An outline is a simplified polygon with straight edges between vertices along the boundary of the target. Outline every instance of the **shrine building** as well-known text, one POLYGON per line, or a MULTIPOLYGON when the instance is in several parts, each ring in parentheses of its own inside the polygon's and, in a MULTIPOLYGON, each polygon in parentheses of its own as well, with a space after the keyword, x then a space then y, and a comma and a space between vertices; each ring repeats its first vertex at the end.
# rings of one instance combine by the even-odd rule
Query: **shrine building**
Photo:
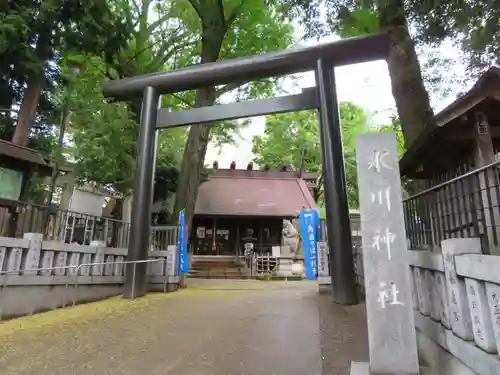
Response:
POLYGON ((272 247, 283 246, 283 227, 298 218, 300 210, 316 208, 315 198, 318 192, 316 183, 317 173, 291 171, 284 167, 279 170, 271 170, 267 167, 263 170, 254 170, 251 162, 246 169, 237 169, 234 161, 229 169, 219 169, 215 161, 210 178, 200 186, 193 219, 190 242, 192 254, 196 256, 242 256, 249 242, 255 253, 272 255, 272 247))

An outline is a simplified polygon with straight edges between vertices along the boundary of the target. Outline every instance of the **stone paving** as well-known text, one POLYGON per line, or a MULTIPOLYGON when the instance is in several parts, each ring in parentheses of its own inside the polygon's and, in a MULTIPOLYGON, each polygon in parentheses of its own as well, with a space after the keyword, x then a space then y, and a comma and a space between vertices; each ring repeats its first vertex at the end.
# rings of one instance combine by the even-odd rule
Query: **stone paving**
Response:
POLYGON ((193 285, 179 292, 166 294, 152 294, 134 301, 127 301, 118 297, 103 301, 45 313, 4 322, 0 326, 0 375, 94 375, 135 375, 139 374, 158 375, 347 375, 350 360, 368 360, 364 306, 344 308, 333 304, 329 296, 318 296, 316 282, 248 282, 193 285))

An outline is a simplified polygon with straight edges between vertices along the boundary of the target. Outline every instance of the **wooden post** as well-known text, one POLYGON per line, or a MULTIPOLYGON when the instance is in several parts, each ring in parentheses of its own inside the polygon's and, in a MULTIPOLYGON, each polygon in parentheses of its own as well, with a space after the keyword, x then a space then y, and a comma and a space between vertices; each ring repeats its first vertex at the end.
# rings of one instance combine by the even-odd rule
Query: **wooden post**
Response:
MULTIPOLYGON (((395 135, 391 133, 363 134, 357 137, 357 166, 361 219, 361 229, 363 249, 365 285, 370 355, 369 374, 374 375, 384 374, 411 375, 419 374, 415 327, 412 305, 412 296, 407 255, 407 244, 403 211, 401 186, 395 135)), ((367 366, 353 365, 351 370, 360 373, 367 366)))
MULTIPOLYGON (((496 189, 499 184, 498 177, 493 168, 488 168, 479 174, 479 183, 480 195, 478 198, 480 205, 483 209, 482 215, 484 216, 485 228, 487 239, 488 249, 491 254, 500 255, 500 247, 495 242, 494 232, 497 231, 500 224, 499 200, 496 189)), ((473 115, 475 142, 475 162, 477 167, 482 167, 495 162, 495 154, 488 120, 484 112, 476 111, 473 115)))

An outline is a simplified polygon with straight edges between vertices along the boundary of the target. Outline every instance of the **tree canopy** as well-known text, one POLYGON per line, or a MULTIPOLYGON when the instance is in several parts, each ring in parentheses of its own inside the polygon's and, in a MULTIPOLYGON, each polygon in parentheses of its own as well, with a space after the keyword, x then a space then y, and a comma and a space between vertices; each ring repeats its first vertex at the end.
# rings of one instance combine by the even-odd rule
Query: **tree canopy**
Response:
MULTIPOLYGON (((74 173, 79 183, 91 182, 105 186, 126 197, 133 190, 140 101, 118 103, 104 100, 100 89, 105 80, 180 68, 196 64, 286 49, 295 43, 293 22, 299 20, 311 38, 333 33, 345 37, 385 30, 390 34, 392 45, 388 65, 400 121, 378 130, 397 130, 399 136, 403 135, 407 145, 411 144, 424 127, 435 126, 428 90, 440 86, 446 61, 431 55, 425 62, 416 55, 422 46, 435 47, 444 40, 455 38, 464 52, 470 66, 476 70, 499 59, 496 1, 478 1, 473 8, 469 3, 426 2, 394 0, 347 1, 343 0, 205 0, 76 0, 17 0, 0 3, 0 138, 33 147, 54 158, 63 156, 74 164, 74 173), (59 126, 65 134, 63 145, 57 145, 59 126), (435 75, 429 65, 438 66, 435 75)), ((208 143, 212 141, 221 144, 234 142, 247 121, 227 121, 168 130, 160 133, 158 138, 157 185, 170 194, 176 191, 174 214, 185 207, 188 217, 193 213, 208 143)), ((303 154, 305 170, 320 171, 321 163, 316 115, 312 111, 267 117, 266 133, 253 141, 258 164, 285 164, 299 166, 303 154)), ((161 107, 179 110, 226 102, 271 97, 280 91, 281 79, 269 79, 253 82, 241 77, 240 81, 222 86, 205 88, 162 97, 161 107)), ((368 129, 365 111, 352 103, 342 103, 341 108, 346 167, 350 202, 355 206, 357 199, 355 176, 353 135, 368 129)), ((161 195, 156 189, 155 199, 161 195)))
MULTIPOLYGON (((210 1, 190 0, 180 2, 186 6, 179 15, 179 19, 189 25, 194 33, 199 36, 196 52, 197 62, 208 63, 221 59, 252 55, 284 49, 293 43, 293 28, 291 23, 283 21, 276 8, 271 4, 266 4, 259 0, 244 0, 210 1)), ((175 214, 185 207, 188 218, 192 216, 199 186, 208 144, 214 124, 204 124, 190 127, 188 136, 182 159, 174 210, 175 214)), ((276 90, 276 80, 265 80, 254 82, 248 82, 243 76, 241 82, 236 82, 220 87, 209 87, 196 90, 193 106, 197 107, 211 105, 220 101, 222 96, 227 93, 234 93, 235 100, 263 97, 273 94, 276 90)))
POLYGON ((431 2, 394 0, 369 0, 365 1, 335 0, 278 0, 285 14, 299 19, 306 30, 307 35, 319 37, 332 33, 347 36, 361 35, 379 31, 387 31, 391 39, 391 50, 388 60, 389 71, 392 83, 392 89, 406 143, 411 144, 425 127, 436 127, 424 81, 427 81, 427 90, 436 88, 439 92, 443 83, 442 77, 451 61, 433 55, 424 63, 417 58, 417 49, 424 46, 431 49, 450 39, 461 48, 472 75, 489 64, 496 63, 499 57, 498 40, 500 33, 500 25, 498 21, 498 4, 494 1, 462 2, 436 1, 431 2), (438 74, 421 74, 424 67, 424 73, 436 73, 438 74), (436 65, 441 68, 436 71, 436 65))
MULTIPOLYGON (((322 163, 317 111, 302 111, 276 115, 267 116, 264 135, 255 137, 253 141, 253 151, 256 156, 255 161, 261 168, 267 165, 274 168, 284 165, 291 166, 297 169, 302 165, 304 171, 317 172, 321 175, 322 163)), ((358 207, 355 148, 355 135, 369 131, 368 120, 364 109, 350 102, 342 102, 340 106, 340 111, 342 131, 342 137, 344 148, 344 156, 349 205, 353 208, 358 207)), ((320 184, 323 178, 319 178, 320 184)))
POLYGON ((39 123, 48 121, 45 110, 54 109, 54 104, 51 100, 50 93, 58 84, 59 72, 58 65, 62 52, 73 49, 84 52, 98 52, 108 61, 128 38, 128 26, 123 20, 123 13, 113 4, 105 0, 66 1, 52 0, 42 2, 27 0, 25 1, 4 1, 0 6, 0 17, 2 21, 0 27, 0 107, 7 108, 19 105, 19 112, 4 114, 4 136, 12 135, 13 142, 24 146, 28 145, 34 118, 39 123), (15 132, 12 127, 15 120, 16 124, 15 132))
MULTIPOLYGON (((35 16, 38 1, 10 2, 0 10, 6 21, 0 27, 0 35, 10 38, 11 43, 0 44, 2 78, 0 90, 5 90, 1 105, 8 109, 19 107, 18 111, 2 112, 1 130, 3 139, 13 139, 17 143, 31 146, 39 134, 42 141, 49 140, 50 147, 45 147, 46 156, 64 155, 74 166, 74 173, 78 183, 97 183, 125 196, 131 193, 134 182, 140 102, 115 103, 104 100, 100 89, 105 80, 174 69, 195 64, 283 49, 293 44, 293 28, 291 22, 284 22, 274 5, 269 6, 260 0, 199 1, 195 0, 156 1, 146 0, 93 0, 89 3, 52 0, 43 2, 40 13, 35 16), (58 133, 65 133, 63 149, 56 152, 58 133), (16 43, 26 41, 22 50, 16 50, 16 43)), ((234 142, 247 121, 228 121, 165 131, 159 134, 157 168, 161 173, 157 183, 171 190, 178 183, 175 210, 186 207, 189 215, 193 208, 198 186, 203 176, 203 163, 208 142, 213 141, 220 144, 234 142), (167 182, 170 177, 175 184, 167 182)), ((251 82, 243 80, 223 86, 165 96, 161 106, 176 110, 233 100, 243 100, 273 95, 278 89, 278 80, 273 79, 251 82)))

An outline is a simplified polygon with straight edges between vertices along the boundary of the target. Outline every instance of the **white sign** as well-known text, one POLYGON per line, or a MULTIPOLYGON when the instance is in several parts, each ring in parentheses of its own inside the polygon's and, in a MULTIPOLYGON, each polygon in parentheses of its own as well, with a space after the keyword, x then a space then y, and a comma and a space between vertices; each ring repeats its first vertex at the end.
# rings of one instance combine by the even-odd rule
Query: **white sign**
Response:
POLYGON ((328 261, 328 246, 326 242, 318 242, 317 245, 318 279, 318 283, 321 285, 331 285, 331 280, 328 261))
POLYGON ((177 273, 177 247, 174 245, 168 245, 167 250, 167 275, 170 276, 175 276, 177 273))

